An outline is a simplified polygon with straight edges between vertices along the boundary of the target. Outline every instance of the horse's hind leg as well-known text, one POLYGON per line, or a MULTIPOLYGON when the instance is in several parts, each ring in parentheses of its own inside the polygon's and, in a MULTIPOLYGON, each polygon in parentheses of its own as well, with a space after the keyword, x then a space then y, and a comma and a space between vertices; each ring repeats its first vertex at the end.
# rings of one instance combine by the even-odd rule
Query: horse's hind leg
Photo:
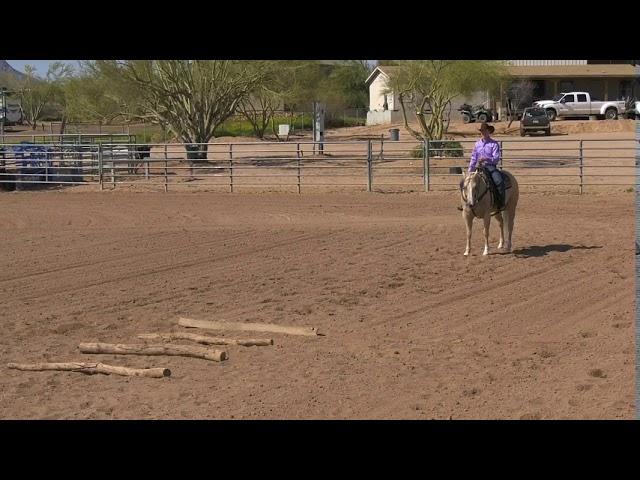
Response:
POLYGON ((505 248, 504 248, 506 252, 511 252, 512 248, 512 234, 514 225, 515 215, 515 208, 511 208, 504 211, 505 228, 507 240, 505 248))
POLYGON ((491 216, 487 213, 483 219, 484 225, 484 229, 485 245, 483 253, 485 256, 489 254, 489 231, 491 219, 491 216))
POLYGON ((495 216, 498 222, 500 230, 500 241, 498 246, 498 250, 503 248, 505 243, 504 238, 504 226, 503 213, 505 212, 500 212, 495 216))

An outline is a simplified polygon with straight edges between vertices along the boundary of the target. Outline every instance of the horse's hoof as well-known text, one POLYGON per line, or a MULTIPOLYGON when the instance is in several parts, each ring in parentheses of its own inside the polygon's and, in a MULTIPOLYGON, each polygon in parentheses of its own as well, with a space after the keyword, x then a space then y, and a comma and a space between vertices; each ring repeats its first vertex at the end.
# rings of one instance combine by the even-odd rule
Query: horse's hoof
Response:
POLYGON ((467 251, 466 251, 462 254, 465 256, 469 256, 469 252, 467 251))
POLYGON ((489 251, 488 250, 484 250, 483 252, 483 256, 487 256, 489 255, 489 251))

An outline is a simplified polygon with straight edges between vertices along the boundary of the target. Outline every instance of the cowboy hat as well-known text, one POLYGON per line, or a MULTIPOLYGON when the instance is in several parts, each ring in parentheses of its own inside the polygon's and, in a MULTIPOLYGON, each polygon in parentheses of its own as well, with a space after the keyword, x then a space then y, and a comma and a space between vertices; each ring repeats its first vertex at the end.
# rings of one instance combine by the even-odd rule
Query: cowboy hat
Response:
POLYGON ((485 122, 483 122, 480 127, 479 131, 482 132, 483 128, 484 129, 488 130, 490 134, 494 133, 495 129, 494 126, 490 125, 485 122))

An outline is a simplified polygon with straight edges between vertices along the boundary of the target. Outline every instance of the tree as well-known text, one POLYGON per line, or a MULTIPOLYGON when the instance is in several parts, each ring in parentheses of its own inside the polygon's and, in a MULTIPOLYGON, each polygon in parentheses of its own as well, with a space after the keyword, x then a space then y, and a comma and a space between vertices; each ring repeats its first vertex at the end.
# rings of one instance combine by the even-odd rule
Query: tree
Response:
POLYGON ((287 62, 292 65, 290 78, 291 87, 286 99, 294 108, 303 109, 309 108, 311 103, 316 101, 326 103, 328 112, 336 112, 342 109, 356 107, 365 107, 368 103, 368 92, 365 81, 373 68, 366 60, 348 60, 333 64, 328 64, 317 61, 287 62))
POLYGON ((412 136, 421 141, 442 139, 449 121, 452 101, 458 97, 468 96, 479 91, 495 92, 506 74, 506 70, 501 62, 487 61, 424 60, 426 61, 397 61, 398 68, 392 73, 386 93, 396 92, 401 107, 405 126, 412 136), (419 132, 409 125, 409 112, 414 114, 419 126, 419 132))
POLYGON ((250 67, 247 62, 211 60, 152 60, 130 61, 101 61, 94 62, 94 67, 111 85, 112 90, 121 101, 122 113, 130 117, 148 120, 161 125, 186 145, 188 159, 207 159, 207 144, 213 136, 217 127, 236 112, 240 102, 248 96, 264 78, 267 62, 255 61, 250 67))
MULTIPOLYGON (((263 139, 267 128, 271 123, 274 135, 278 136, 275 130, 274 118, 277 111, 284 108, 285 103, 291 100, 295 87, 295 69, 300 68, 295 62, 283 61, 275 61, 270 63, 265 67, 257 64, 258 68, 264 69, 264 74, 261 82, 245 97, 239 102, 238 109, 242 116, 248 120, 258 138, 263 139)), ((255 66, 249 64, 249 68, 256 68, 255 66)))
POLYGON ((531 104, 535 88, 535 84, 531 81, 527 79, 522 79, 512 83, 507 90, 507 114, 509 121, 508 128, 511 126, 512 122, 516 119, 517 113, 522 108, 531 104))
POLYGON ((79 74, 67 80, 64 86, 64 96, 66 107, 64 116, 70 120, 93 122, 101 124, 109 124, 122 115, 122 105, 117 95, 111 91, 108 80, 98 74, 91 66, 85 64, 79 74))
POLYGON ((364 108, 368 103, 368 89, 365 82, 372 70, 366 61, 351 60, 345 64, 336 67, 329 76, 327 84, 327 90, 333 94, 334 99, 341 103, 346 107, 364 108))
POLYGON ((61 84, 73 74, 73 69, 70 65, 60 62, 55 62, 50 65, 45 78, 39 78, 35 73, 35 68, 29 65, 25 65, 25 76, 20 79, 14 79, 15 84, 15 89, 20 100, 25 119, 30 126, 35 130, 37 127, 37 122, 41 117, 46 107, 51 106, 60 91, 61 84))

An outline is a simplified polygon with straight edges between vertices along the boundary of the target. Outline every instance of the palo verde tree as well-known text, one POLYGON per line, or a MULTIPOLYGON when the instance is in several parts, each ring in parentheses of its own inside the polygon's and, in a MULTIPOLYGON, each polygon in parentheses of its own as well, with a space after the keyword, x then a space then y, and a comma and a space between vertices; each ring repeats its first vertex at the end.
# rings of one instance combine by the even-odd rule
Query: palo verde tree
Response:
POLYGON ((121 101, 122 92, 113 91, 112 84, 94 68, 93 62, 81 62, 81 70, 63 84, 63 91, 65 103, 64 118, 76 121, 96 122, 102 125, 107 125, 123 115, 122 111, 128 101, 121 101))
POLYGON ((458 97, 465 97, 479 91, 495 92, 506 75, 506 70, 502 62, 490 61, 427 60, 423 61, 397 61, 397 67, 390 75, 390 79, 386 93, 396 92, 402 110, 405 127, 413 137, 421 141, 443 139, 450 116, 452 101, 458 97), (417 120, 419 131, 412 127, 409 120, 417 120))
POLYGON ((179 140, 187 145, 187 159, 207 159, 207 144, 213 137, 217 127, 235 113, 241 101, 264 79, 267 62, 256 61, 251 65, 241 61, 217 60, 138 60, 134 61, 94 61, 94 68, 112 83, 114 92, 120 92, 123 105, 123 114, 151 121, 164 127, 179 140))

